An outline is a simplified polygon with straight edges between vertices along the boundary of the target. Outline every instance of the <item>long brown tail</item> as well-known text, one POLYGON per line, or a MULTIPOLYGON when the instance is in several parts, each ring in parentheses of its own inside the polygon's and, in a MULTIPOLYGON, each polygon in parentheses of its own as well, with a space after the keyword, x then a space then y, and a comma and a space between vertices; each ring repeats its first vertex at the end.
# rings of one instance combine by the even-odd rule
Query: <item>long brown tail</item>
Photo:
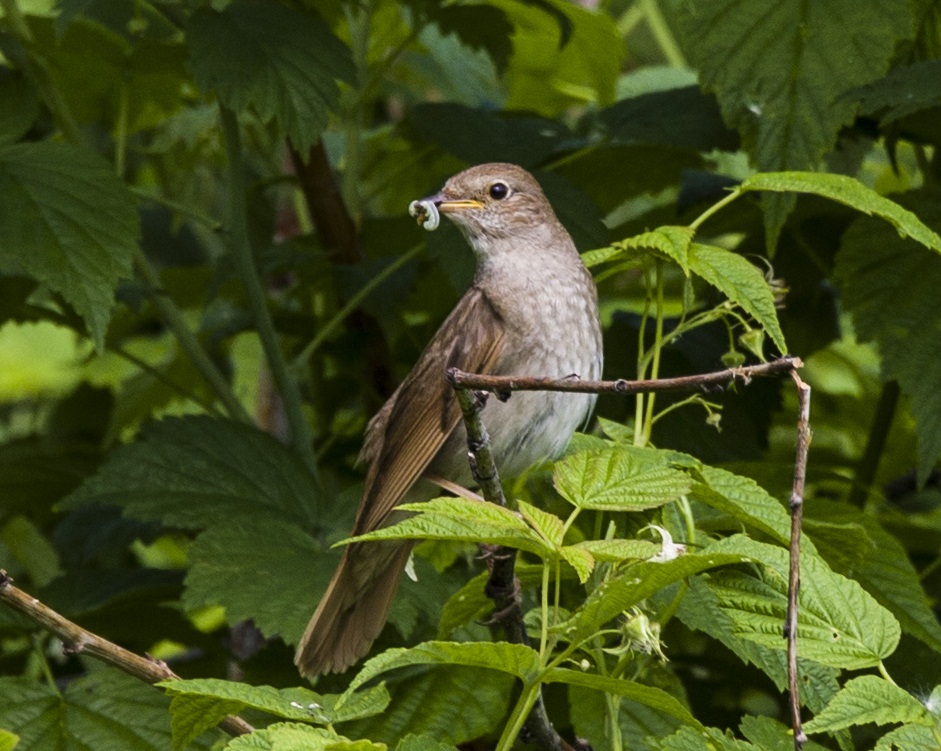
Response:
POLYGON ((297 648, 295 662, 301 674, 307 676, 344 671, 367 652, 384 627, 403 571, 412 547, 411 543, 387 542, 352 544, 345 549, 341 562, 332 579, 297 648))

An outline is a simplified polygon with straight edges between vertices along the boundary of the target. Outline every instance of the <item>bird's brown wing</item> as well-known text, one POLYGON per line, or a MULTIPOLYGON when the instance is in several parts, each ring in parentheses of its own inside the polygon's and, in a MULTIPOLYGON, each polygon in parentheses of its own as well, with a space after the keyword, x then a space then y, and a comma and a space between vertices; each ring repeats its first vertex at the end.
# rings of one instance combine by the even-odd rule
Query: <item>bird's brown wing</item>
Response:
POLYGON ((361 534, 379 527, 426 468, 460 420, 460 409, 445 375, 447 368, 456 367, 469 372, 489 373, 499 358, 505 345, 505 324, 484 293, 472 287, 463 297, 429 343, 411 372, 368 426, 363 457, 369 464, 363 501, 357 515, 353 534, 361 534))

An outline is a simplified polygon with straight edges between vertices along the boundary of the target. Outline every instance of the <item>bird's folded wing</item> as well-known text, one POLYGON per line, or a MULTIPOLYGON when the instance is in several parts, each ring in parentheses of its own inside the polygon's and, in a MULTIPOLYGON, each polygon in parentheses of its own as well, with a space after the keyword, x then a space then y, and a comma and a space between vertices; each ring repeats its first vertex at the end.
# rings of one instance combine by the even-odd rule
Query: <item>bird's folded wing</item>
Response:
POLYGON ((354 527, 354 534, 361 534, 380 527, 399 501, 426 468, 460 421, 460 408, 445 375, 447 368, 456 367, 467 372, 490 373, 501 356, 505 343, 505 323, 482 291, 472 287, 460 301, 429 343, 413 370, 368 426, 363 458, 369 463, 364 496, 354 527))

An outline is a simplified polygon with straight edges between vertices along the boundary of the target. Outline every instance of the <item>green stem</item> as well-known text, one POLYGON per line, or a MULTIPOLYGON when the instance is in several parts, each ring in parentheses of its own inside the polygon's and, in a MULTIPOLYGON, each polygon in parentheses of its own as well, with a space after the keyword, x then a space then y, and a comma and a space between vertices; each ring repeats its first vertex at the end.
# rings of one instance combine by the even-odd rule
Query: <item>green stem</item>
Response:
MULTIPOLYGON (((361 150, 360 145, 363 128, 363 114, 367 108, 367 102, 360 97, 365 91, 366 82, 352 95, 346 115, 346 145, 342 192, 344 200, 354 221, 358 223, 361 218, 362 206, 360 191, 361 150)), ((351 48, 358 81, 363 82, 368 72, 368 48, 371 7, 368 0, 360 5, 347 6, 346 14, 350 33, 351 48)))
POLYGON ((543 660, 546 655, 546 649, 548 642, 549 597, 550 573, 550 567, 549 562, 544 560, 543 563, 542 580, 541 597, 541 612, 540 647, 539 654, 543 660))
POLYGON ((510 718, 502 734, 495 751, 510 751, 514 744, 526 720, 540 695, 540 685, 538 681, 533 684, 524 683, 522 692, 511 713, 510 718))
POLYGON ((421 243, 416 245, 389 265, 357 291, 331 319, 327 322, 293 360, 291 367, 296 370, 302 368, 318 348, 335 332, 350 313, 357 309, 366 298, 378 287, 393 275, 403 266, 417 256, 425 245, 421 243))
POLYGON ((653 35, 665 57, 671 66, 678 67, 689 67, 686 59, 675 40, 674 36, 661 11, 656 0, 641 0, 641 4, 653 35))
POLYGON ((155 367, 120 346, 114 346, 109 349, 155 379, 163 383, 182 397, 193 402, 203 408, 207 413, 216 415, 220 414, 215 404, 194 393, 189 391, 155 367))
POLYGON ((863 453, 857 466, 852 486, 848 498, 849 503, 860 508, 864 506, 877 472, 895 414, 900 394, 900 388, 897 381, 891 380, 883 384, 863 453))
POLYGON ((692 222, 689 227, 695 231, 710 217, 744 194, 740 187, 736 187, 725 197, 711 206, 692 222))
POLYGON ((230 417, 249 424, 253 421, 235 395, 229 384, 188 326, 182 314, 162 288, 159 277, 142 251, 138 247, 135 257, 135 262, 138 272, 145 282, 153 291, 152 300, 160 316, 200 374, 223 404, 230 417))
MULTIPOLYGON (((638 333, 638 344, 637 379, 642 380, 646 377, 646 364, 645 337, 646 325, 649 315, 651 298, 650 291, 649 269, 648 264, 644 262, 643 272, 645 295, 644 309, 641 318, 638 333)), ((645 401, 645 394, 639 393, 635 396, 634 437, 634 446, 643 446, 643 421, 645 401)))
POLYGON ((246 195, 244 181, 241 141, 237 116, 232 110, 220 104, 220 115, 228 164, 229 184, 228 207, 228 224, 231 235, 231 248, 236 271, 244 287, 257 331, 273 378, 283 403, 291 434, 291 445, 305 463, 319 486, 319 479, 311 432, 304 413, 301 395, 297 382, 292 378, 280 347, 279 341, 267 303, 267 299, 257 272, 248 236, 246 195))
POLYGON ((898 685, 892 678, 888 672, 884 662, 880 660, 878 664, 878 669, 883 678, 888 681, 891 685, 896 686, 898 685))
POLYGON ((114 137, 115 141, 115 170, 118 177, 123 179, 125 171, 126 157, 128 112, 129 104, 129 87, 126 81, 121 83, 119 94, 119 105, 114 137))
MULTIPOLYGON (((650 373, 650 379, 656 379, 659 375, 660 356, 663 344, 664 294, 664 285, 663 262, 657 258, 655 279, 656 287, 656 313, 655 340, 653 346, 653 358, 650 373)), ((650 393, 647 398, 647 411, 644 423, 644 445, 648 444, 651 438, 654 415, 655 393, 650 393)))
POLYGON ((205 226, 213 232, 220 232, 223 224, 216 219, 196 211, 190 206, 164 197, 153 193, 145 189, 133 185, 128 187, 132 193, 140 199, 152 202, 165 207, 181 215, 191 219, 205 226))
POLYGON ((52 81, 46 61, 34 50, 34 41, 28 25, 15 0, 0 0, 0 7, 3 11, 13 37, 23 46, 25 55, 25 71, 40 92, 46 104, 66 138, 73 143, 83 143, 83 138, 65 100, 52 81))

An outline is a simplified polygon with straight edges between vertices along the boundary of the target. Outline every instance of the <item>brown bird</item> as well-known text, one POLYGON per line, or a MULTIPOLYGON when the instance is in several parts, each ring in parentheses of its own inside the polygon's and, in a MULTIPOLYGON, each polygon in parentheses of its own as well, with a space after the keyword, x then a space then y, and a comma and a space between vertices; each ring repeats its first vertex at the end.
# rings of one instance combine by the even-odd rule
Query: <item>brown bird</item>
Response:
MULTIPOLYGON (((473 167, 450 178, 439 193, 426 199, 457 225, 477 255, 477 269, 473 283, 429 343, 411 372, 368 424, 361 458, 367 465, 365 488, 352 535, 358 535, 387 526, 403 517, 394 511, 399 503, 428 500, 439 493, 427 478, 440 477, 466 487, 472 482, 459 406, 444 375, 449 366, 484 374, 601 378, 602 352, 596 288, 573 243, 532 175, 514 164, 495 163, 473 167)), ((304 676, 344 670, 364 655, 383 628, 413 544, 388 541, 350 544, 296 651, 295 663, 304 676)), ((562 452, 576 428, 586 420, 594 404, 594 395, 520 391, 505 402, 490 398, 482 412, 501 476, 508 478, 562 452)))

